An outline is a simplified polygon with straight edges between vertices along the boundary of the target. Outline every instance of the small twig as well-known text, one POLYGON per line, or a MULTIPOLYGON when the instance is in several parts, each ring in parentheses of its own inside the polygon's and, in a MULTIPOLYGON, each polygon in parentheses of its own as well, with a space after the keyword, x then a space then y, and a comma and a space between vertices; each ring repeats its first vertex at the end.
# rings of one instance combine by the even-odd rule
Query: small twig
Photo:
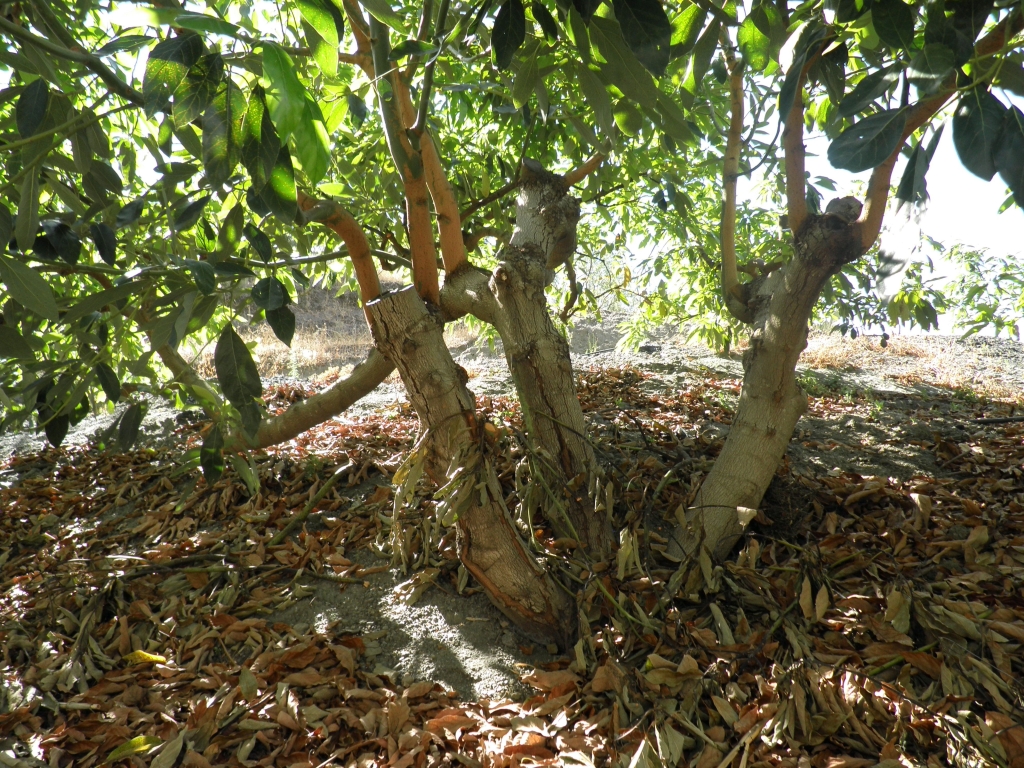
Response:
POLYGON ((470 204, 460 215, 460 221, 464 222, 474 213, 478 210, 503 197, 512 191, 518 188, 520 181, 518 178, 487 196, 470 204))
POLYGON ((1003 424, 1024 422, 1024 416, 1012 416, 1010 417, 1004 417, 982 418, 974 419, 973 422, 979 424, 1003 424))
POLYGON ((276 546, 281 544, 287 536, 307 519, 313 508, 323 499, 326 494, 340 477, 349 475, 356 467, 355 462, 351 462, 338 469, 324 484, 316 494, 306 505, 302 511, 297 515, 279 532, 269 541, 267 546, 276 546))

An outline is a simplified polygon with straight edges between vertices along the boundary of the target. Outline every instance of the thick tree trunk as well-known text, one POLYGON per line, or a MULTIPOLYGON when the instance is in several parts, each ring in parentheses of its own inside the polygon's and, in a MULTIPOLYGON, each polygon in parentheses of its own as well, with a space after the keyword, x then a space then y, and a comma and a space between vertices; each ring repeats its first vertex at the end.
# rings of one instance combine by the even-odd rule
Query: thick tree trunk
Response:
POLYGON ((862 252, 857 231, 851 225, 860 209, 857 203, 856 212, 831 204, 839 212, 809 217, 796 240, 796 255, 787 265, 750 285, 748 306, 755 316, 749 347, 744 356, 744 380, 739 402, 724 448, 676 531, 670 553, 678 557, 693 555, 700 544, 721 560, 729 555, 761 501, 787 449, 798 420, 806 408, 806 396, 796 382, 795 366, 806 344, 809 319, 823 286, 843 265, 859 257, 862 252), (703 523, 703 542, 698 532, 692 524, 698 517, 703 523))
POLYGON ((601 474, 587 436, 586 425, 576 392, 568 344, 552 323, 544 290, 553 276, 552 268, 573 255, 580 203, 569 194, 564 178, 548 173, 528 160, 518 200, 516 226, 509 246, 501 253, 501 262, 489 277, 481 271, 469 267, 447 277, 441 298, 447 314, 458 315, 470 313, 494 326, 501 338, 522 408, 526 431, 536 456, 532 466, 543 489, 543 513, 558 535, 581 541, 591 556, 598 560, 610 553, 613 537, 609 511, 596 504, 602 495, 595 492, 601 474))
POLYGON ((576 612, 571 598, 534 559, 510 518, 500 494, 491 489, 484 456, 474 398, 467 389, 465 372, 457 366, 444 342, 441 315, 409 288, 388 294, 368 304, 376 346, 397 366, 412 404, 419 417, 426 450, 425 469, 433 481, 442 486, 457 476, 460 468, 469 469, 458 482, 469 484, 461 495, 466 501, 457 505, 460 558, 469 572, 479 581, 497 607, 531 638, 568 647, 576 631, 576 612))

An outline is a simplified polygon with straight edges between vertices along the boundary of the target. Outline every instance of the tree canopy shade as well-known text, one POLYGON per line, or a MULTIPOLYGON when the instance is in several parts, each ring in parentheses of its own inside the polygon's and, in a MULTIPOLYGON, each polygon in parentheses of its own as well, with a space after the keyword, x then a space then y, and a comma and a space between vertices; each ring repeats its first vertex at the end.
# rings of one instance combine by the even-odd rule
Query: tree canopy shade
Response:
MULTIPOLYGON (((584 542, 596 557, 612 547, 612 518, 574 388, 568 350, 546 307, 554 269, 566 268, 556 293, 563 321, 581 305, 594 307, 601 286, 620 294, 660 273, 663 287, 642 304, 652 318, 671 311, 696 317, 701 335, 726 345, 743 323, 754 325, 745 393, 733 435, 690 514, 680 517, 679 556, 726 555, 767 487, 802 409, 793 371, 814 311, 843 315, 847 325, 878 319, 864 296, 873 279, 860 260, 877 240, 899 156, 910 155, 895 195, 902 203, 921 204, 936 135, 949 112, 957 150, 969 171, 1006 184, 1016 205, 1024 204, 1024 114, 999 94, 1024 92, 1020 1, 955 0, 909 5, 899 0, 727 3, 575 0, 571 3, 353 0, 292 0, 280 5, 222 2, 203 6, 66 4, 34 0, 0 15, 2 185, 0 278, 5 288, 0 345, 4 430, 34 419, 56 446, 102 395, 108 402, 165 387, 201 402, 214 421, 203 447, 187 456, 213 480, 229 460, 244 474, 240 451, 286 439, 351 404, 397 367, 423 426, 423 439, 409 459, 405 477, 427 475, 438 485, 447 521, 464 532, 463 561, 499 605, 529 633, 564 644, 575 632, 568 597, 530 555, 495 484, 474 402, 440 335, 441 323, 471 314, 500 334, 523 408, 539 499, 524 500, 521 521, 540 508, 558 535, 584 542), (358 288, 377 347, 347 380, 281 416, 266 418, 258 370, 232 323, 240 317, 263 318, 286 345, 294 335, 293 296, 312 281, 358 288), (872 172, 864 205, 848 197, 825 206, 804 172, 803 131, 816 125, 833 139, 827 157, 839 169, 872 172), (788 211, 780 227, 777 211, 737 205, 736 183, 757 166, 772 183, 771 203, 788 211), (199 378, 182 354, 215 343, 216 385, 199 378), (381 269, 409 276, 412 289, 382 293, 381 269), (648 262, 627 255, 636 242, 669 244, 648 262)), ((120 442, 132 443, 143 407, 137 402, 121 417, 120 442)), ((905 315, 932 326, 935 312, 921 290, 905 315)))

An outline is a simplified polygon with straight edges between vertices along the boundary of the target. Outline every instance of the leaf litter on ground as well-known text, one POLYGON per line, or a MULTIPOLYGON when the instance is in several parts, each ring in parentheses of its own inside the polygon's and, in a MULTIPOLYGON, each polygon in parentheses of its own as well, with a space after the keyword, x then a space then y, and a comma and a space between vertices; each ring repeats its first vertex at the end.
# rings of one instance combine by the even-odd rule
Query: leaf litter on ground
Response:
MULTIPOLYGON (((535 694, 516 700, 465 700, 431 680, 398 681, 370 670, 366 638, 336 626, 304 631, 263 618, 309 596, 309 577, 346 586, 392 566, 412 573, 399 596, 411 602, 433 587, 473 592, 425 480, 403 483, 398 505, 390 484, 412 447, 417 422, 407 407, 331 421, 257 457, 260 485, 254 496, 231 468, 210 488, 195 470, 180 470, 180 445, 118 454, 91 448, 14 457, 4 467, 21 479, 0 492, 0 650, 0 761, 10 766, 282 766, 511 766, 528 765, 849 768, 962 765, 1024 767, 1024 424, 982 426, 965 441, 921 440, 944 473, 900 478, 862 476, 840 469, 817 474, 786 463, 733 560, 673 561, 668 543, 678 510, 687 508, 719 449, 741 382, 712 376, 676 394, 652 392, 637 368, 580 371, 577 387, 607 474, 607 495, 622 531, 615 560, 594 563, 541 525, 529 531, 531 542, 578 592, 581 640, 556 660, 524 671, 523 681, 535 694), (269 542, 316 494, 337 468, 351 465, 296 535, 273 547, 269 542), (382 565, 366 568, 345 555, 364 548, 377 553, 382 565)), ((490 423, 490 457, 511 509, 531 493, 518 407, 512 398, 485 397, 477 402, 490 423)), ((812 398, 811 413, 823 418, 870 413, 871 401, 827 394, 812 398)), ((306 387, 276 387, 263 397, 272 411, 311 394, 306 387)), ((181 427, 184 446, 198 445, 208 424, 181 427)), ((976 401, 977 415, 1001 415, 1011 404, 976 401)))

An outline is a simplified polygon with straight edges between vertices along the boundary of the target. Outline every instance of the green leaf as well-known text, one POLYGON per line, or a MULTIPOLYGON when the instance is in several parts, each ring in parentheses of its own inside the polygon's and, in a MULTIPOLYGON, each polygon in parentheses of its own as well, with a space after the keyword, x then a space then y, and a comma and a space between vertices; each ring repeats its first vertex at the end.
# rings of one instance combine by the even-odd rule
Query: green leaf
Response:
POLYGON ((697 142, 682 110, 668 94, 663 92, 659 94, 657 111, 660 118, 660 126, 663 132, 667 133, 678 143, 696 147, 697 142))
POLYGON ((630 136, 634 136, 639 133, 643 126, 643 114, 634 104, 623 98, 615 104, 613 112, 614 119, 616 124, 623 134, 630 136))
POLYGON ((20 333, 13 327, 8 325, 0 325, 0 358, 32 360, 34 357, 33 349, 20 333))
POLYGON ((104 57, 109 56, 122 51, 134 51, 157 41, 157 38, 144 35, 130 34, 116 37, 110 40, 95 52, 96 56, 104 57))
POLYGON ((134 446, 138 438, 140 427, 146 412, 146 406, 142 403, 134 403, 125 411, 120 420, 118 432, 118 445, 121 451, 127 451, 134 446))
POLYGON ((1014 200, 1019 207, 1024 208, 1024 114, 1015 106, 1011 106, 1005 117, 1002 131, 993 153, 993 161, 1000 176, 1013 193, 1014 200))
POLYGON ((739 47, 745 61, 753 71, 762 72, 770 60, 769 53, 769 38, 761 32, 752 17, 748 15, 737 31, 737 39, 739 47))
POLYGON ((113 403, 117 403, 121 395, 121 384, 115 372, 111 366, 104 362, 96 363, 95 370, 102 388, 108 400, 113 403))
POLYGON ((674 47, 677 47, 678 55, 683 55, 692 49, 704 27, 708 12, 706 8, 695 3, 689 3, 677 17, 675 23, 675 30, 673 38, 674 47))
POLYGON ((686 76, 683 87, 689 94, 695 95, 702 86, 703 80, 711 64, 712 58, 718 46, 721 21, 715 17, 694 45, 692 58, 686 76))
POLYGON ((531 7, 531 11, 534 18, 540 25, 548 41, 553 43, 557 41, 559 34, 558 24, 548 9, 542 3, 537 0, 533 0, 531 7))
POLYGON ((186 260, 185 263, 197 288, 206 295, 212 295, 216 290, 216 274, 213 265, 206 261, 186 260))
MULTIPOLYGON (((611 101, 607 89, 598 76, 585 64, 577 63, 577 70, 581 88, 587 103, 593 111, 598 125, 606 136, 613 137, 616 119, 613 115, 611 101)), ((628 135, 636 135, 635 131, 628 135)))
POLYGON ((999 87, 1018 95, 1024 96, 1024 66, 1018 62, 1005 60, 1002 64, 994 84, 999 87))
POLYGON ((338 69, 338 57, 339 45, 344 32, 344 18, 337 6, 329 0, 295 0, 303 20, 316 32, 314 36, 307 35, 307 41, 310 45, 314 59, 323 73, 330 77, 336 77, 338 69))
POLYGON ((262 45, 264 79, 266 83, 266 99, 270 109, 271 118, 281 140, 286 141, 304 119, 307 94, 297 75, 296 68, 289 55, 275 43, 264 41, 262 45))
POLYGON ((217 95, 204 114, 202 139, 203 147, 203 163, 207 180, 211 185, 218 186, 223 185, 233 173, 240 158, 243 135, 243 119, 246 113, 246 104, 241 92, 229 78, 224 88, 217 95))
POLYGON ((976 175, 987 180, 991 180, 997 169, 993 159, 997 141, 1002 130, 1007 111, 1006 107, 987 90, 980 87, 963 93, 959 101, 952 122, 953 142, 962 163, 967 169, 976 175))
POLYGON ((369 13, 382 23, 399 32, 406 33, 406 25, 387 0, 359 0, 359 4, 363 6, 369 13))
POLYGON ((134 223, 140 218, 145 202, 144 198, 139 198, 124 205, 118 213, 116 217, 115 224, 116 228, 120 229, 134 223))
POLYGON ((521 0, 506 0, 496 15, 491 35, 492 53, 494 64, 499 70, 504 70, 509 67, 516 52, 525 42, 526 30, 525 9, 521 0))
POLYGON ((290 347, 292 339, 294 335, 296 324, 296 319, 292 310, 286 306, 282 306, 276 309, 266 311, 265 315, 268 323, 274 332, 277 338, 290 347))
POLYGON ((667 15, 659 0, 613 0, 613 8, 624 40, 639 62, 656 77, 662 77, 669 62, 669 51, 672 35, 672 28, 667 15))
POLYGON ((229 323, 221 333, 215 349, 214 360, 217 377, 224 395, 236 408, 262 395, 262 386, 257 368, 246 345, 229 323))
POLYGON ((274 214, 287 223, 293 223, 298 212, 296 188, 290 153, 287 146, 281 146, 276 164, 265 186, 252 194, 266 210, 274 214))
POLYGON ((834 167, 856 172, 872 169, 880 164, 899 147, 902 137, 902 132, 906 122, 906 112, 903 108, 884 111, 863 119, 841 133, 831 144, 828 150, 828 159, 834 167))
POLYGON ((38 316, 54 322, 59 319, 59 311, 51 288, 40 274, 21 262, 0 253, 0 278, 6 286, 10 295, 17 297, 18 302, 38 316))
POLYGON ((0 251, 6 250, 14 233, 15 221, 10 211, 4 203, 0 202, 0 251))
POLYGON ((275 277, 265 277, 258 281, 251 290, 251 296, 255 304, 263 310, 274 310, 291 303, 291 298, 286 287, 275 277))
POLYGON ((196 224, 200 219, 207 204, 212 196, 207 194, 184 207, 175 217, 173 223, 173 229, 178 232, 186 231, 196 224))
POLYGON ((412 56, 427 56, 439 50, 437 46, 428 42, 412 39, 408 39, 403 41, 390 50, 389 60, 396 61, 412 56))
POLYGON ((513 105, 518 109, 522 108, 528 101, 535 88, 539 75, 537 61, 537 54, 540 47, 540 40, 533 39, 524 49, 522 61, 519 65, 514 79, 511 93, 513 105))
POLYGON ((200 465, 207 485, 213 485, 222 476, 224 469, 223 449, 224 441, 223 434, 218 424, 214 424, 205 438, 200 451, 200 465))
POLYGON ((596 16, 591 19, 590 28, 591 40, 607 63, 600 68, 611 82, 624 94, 644 106, 652 109, 656 107, 659 91, 651 75, 646 71, 626 45, 621 33, 619 24, 613 20, 596 16))
POLYGON ((945 45, 938 43, 928 43, 913 59, 908 69, 908 76, 911 83, 917 88, 920 95, 926 96, 938 92, 945 82, 955 71, 955 59, 954 52, 945 45))
POLYGON ((319 106, 312 99, 306 98, 302 118, 297 125, 292 137, 295 154, 300 166, 312 184, 316 184, 323 178, 327 171, 331 159, 330 142, 319 106))
POLYGON ((56 220, 46 220, 40 223, 39 233, 34 241, 33 250, 40 257, 51 260, 59 258, 70 264, 76 264, 80 258, 81 250, 81 243, 80 239, 73 229, 62 221, 56 220))
POLYGON ((253 400, 235 407, 239 413, 243 428, 250 438, 255 439, 262 417, 262 411, 258 403, 253 400))
POLYGON ((26 252, 31 249, 35 241, 39 222, 39 204, 40 192, 38 166, 29 169, 22 181, 15 230, 16 242, 19 250, 26 252))
POLYGON ((870 73, 861 79, 854 88, 841 102, 838 107, 838 111, 841 116, 849 118, 861 112, 882 95, 893 85, 898 82, 902 71, 902 65, 898 63, 870 73))
POLYGON ((172 95, 185 79, 190 68, 198 63, 204 52, 204 45, 200 36, 192 32, 159 42, 149 53, 143 84, 143 96, 146 115, 150 117, 165 107, 172 95))
POLYGON ((133 294, 145 288, 144 282, 129 281, 84 297, 72 306, 61 319, 64 324, 69 325, 94 312, 101 312, 109 305, 119 302, 133 294))
POLYGON ((797 97, 797 87, 802 70, 806 62, 809 52, 816 49, 826 33, 824 26, 813 20, 804 24, 795 43, 793 59, 786 73, 779 95, 779 116, 781 121, 785 122, 797 97))
POLYGON ((203 55, 198 63, 189 69, 186 77, 173 93, 172 117, 175 128, 180 129, 201 117, 214 100, 217 93, 225 79, 225 67, 223 58, 219 52, 203 55))
POLYGON ((198 32, 204 32, 237 38, 239 37, 246 38, 247 36, 239 26, 215 17, 197 13, 186 13, 178 14, 173 23, 174 26, 198 32))
POLYGON ((39 78, 26 86, 18 99, 15 110, 16 125, 19 133, 24 139, 36 134, 42 126, 46 117, 50 101, 50 91, 45 79, 39 78))
POLYGON ((568 13, 569 26, 568 28, 569 34, 578 52, 583 63, 588 64, 592 63, 591 48, 591 44, 587 25, 583 18, 575 7, 570 7, 568 13))
POLYGON ((121 744, 116 750, 106 757, 106 762, 113 763, 129 758, 133 755, 141 755, 164 743, 158 736, 136 736, 134 738, 121 744))
POLYGON ((44 426, 44 431, 50 444, 56 448, 60 447, 69 430, 70 424, 70 418, 68 414, 60 414, 49 419, 44 426))
POLYGON ((114 265, 116 259, 117 243, 116 236, 112 228, 102 222, 91 224, 89 230, 92 239, 101 258, 109 265, 114 265))
POLYGON ((871 10, 873 26, 880 39, 889 46, 895 48, 912 49, 914 39, 914 10, 902 0, 875 0, 871 10))
POLYGON ((273 257, 273 251, 271 243, 267 235, 255 225, 251 223, 247 223, 244 229, 244 233, 252 248, 265 263, 269 263, 273 257))
POLYGON ((241 161, 248 171, 253 185, 258 188, 262 188, 270 178, 281 149, 281 143, 270 117, 266 104, 263 89, 257 86, 250 92, 245 114, 242 123, 240 153, 241 161))

